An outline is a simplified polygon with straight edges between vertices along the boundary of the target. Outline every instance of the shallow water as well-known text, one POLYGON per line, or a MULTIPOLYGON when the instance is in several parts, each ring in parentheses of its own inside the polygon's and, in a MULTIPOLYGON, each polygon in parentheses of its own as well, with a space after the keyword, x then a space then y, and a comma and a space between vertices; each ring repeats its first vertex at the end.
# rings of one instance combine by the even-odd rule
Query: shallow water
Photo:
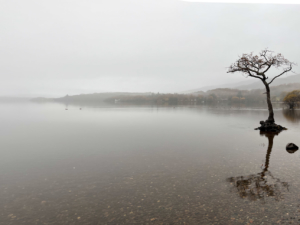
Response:
POLYGON ((1 133, 0 150, 0 224, 184 224, 300 224, 300 151, 290 154, 285 149, 286 143, 293 142, 300 146, 299 131, 300 116, 297 110, 293 113, 279 109, 275 111, 275 118, 277 123, 289 129, 269 138, 253 129, 259 125, 259 121, 267 118, 267 110, 261 109, 197 106, 167 107, 85 107, 81 110, 76 106, 69 106, 67 111, 64 105, 50 103, 44 104, 25 103, 21 104, 0 104, 1 133))

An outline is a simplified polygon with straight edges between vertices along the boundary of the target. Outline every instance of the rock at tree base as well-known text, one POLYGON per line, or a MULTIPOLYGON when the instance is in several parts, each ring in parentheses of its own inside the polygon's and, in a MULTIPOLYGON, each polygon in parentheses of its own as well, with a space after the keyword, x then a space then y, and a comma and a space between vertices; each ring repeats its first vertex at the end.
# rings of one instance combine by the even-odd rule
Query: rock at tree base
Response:
POLYGON ((280 125, 274 124, 276 123, 271 123, 268 121, 260 121, 261 126, 255 129, 255 130, 259 130, 265 132, 276 132, 274 133, 281 132, 283 130, 287 130, 287 128, 283 127, 280 125))
POLYGON ((293 143, 288 143, 286 147, 287 152, 292 153, 296 152, 299 148, 298 147, 298 146, 293 143))

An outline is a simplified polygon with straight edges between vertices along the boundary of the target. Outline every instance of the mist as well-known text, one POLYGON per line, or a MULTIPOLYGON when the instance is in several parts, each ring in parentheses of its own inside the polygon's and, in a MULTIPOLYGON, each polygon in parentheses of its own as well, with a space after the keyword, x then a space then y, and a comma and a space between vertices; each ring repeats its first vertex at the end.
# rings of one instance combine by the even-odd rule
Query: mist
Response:
MULTIPOLYGON (((265 48, 281 53, 292 62, 300 58, 299 47, 300 32, 298 28, 300 24, 299 5, 205 3, 169 0, 123 1, 119 0, 109 1, 70 1, 66 0, 60 1, 18 1, 1 1, 0 13, 1 17, 0 24, 0 64, 0 95, 27 97, 57 97, 66 95, 101 92, 154 92, 175 93, 212 85, 219 85, 243 81, 245 77, 235 74, 227 74, 227 67, 242 54, 252 52, 256 53, 265 48)), ((300 71, 295 67, 294 72, 300 71)))

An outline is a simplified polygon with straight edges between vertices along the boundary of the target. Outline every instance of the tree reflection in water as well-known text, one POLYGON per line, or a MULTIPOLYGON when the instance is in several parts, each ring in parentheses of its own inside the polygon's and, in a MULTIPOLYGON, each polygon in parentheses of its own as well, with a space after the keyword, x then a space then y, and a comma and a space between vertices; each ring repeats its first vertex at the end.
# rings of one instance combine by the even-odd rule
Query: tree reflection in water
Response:
POLYGON ((300 110, 294 110, 286 109, 282 111, 284 116, 287 120, 291 122, 296 123, 300 122, 300 110))
POLYGON ((246 198, 251 201, 260 200, 265 201, 267 197, 273 197, 277 201, 283 199, 282 189, 288 189, 289 186, 287 182, 283 182, 279 179, 274 177, 270 171, 268 171, 269 164, 270 160, 270 157, 273 145, 273 140, 275 135, 278 135, 278 133, 261 133, 261 135, 268 138, 268 146, 265 163, 264 169, 259 173, 246 176, 231 177, 226 180, 233 185, 233 190, 238 192, 239 196, 242 198, 246 198))

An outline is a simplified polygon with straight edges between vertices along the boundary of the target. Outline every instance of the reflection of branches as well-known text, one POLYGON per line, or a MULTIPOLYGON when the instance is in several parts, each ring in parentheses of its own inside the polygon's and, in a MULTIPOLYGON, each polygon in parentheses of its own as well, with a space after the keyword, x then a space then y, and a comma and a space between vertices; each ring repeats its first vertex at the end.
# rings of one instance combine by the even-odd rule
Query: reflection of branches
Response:
POLYGON ((281 190, 283 186, 287 191, 289 186, 287 182, 283 182, 273 176, 270 171, 268 171, 270 157, 273 145, 273 140, 275 135, 278 135, 278 133, 263 133, 268 139, 268 147, 266 157, 265 166, 262 172, 246 176, 231 177, 226 180, 233 185, 233 189, 236 190, 241 198, 247 198, 252 201, 259 200, 265 201, 265 197, 274 197, 278 201, 284 197, 281 190))
POLYGON ((292 110, 286 109, 288 110, 284 110, 282 111, 284 116, 288 121, 292 122, 296 123, 294 122, 299 122, 300 120, 300 110, 292 110))

